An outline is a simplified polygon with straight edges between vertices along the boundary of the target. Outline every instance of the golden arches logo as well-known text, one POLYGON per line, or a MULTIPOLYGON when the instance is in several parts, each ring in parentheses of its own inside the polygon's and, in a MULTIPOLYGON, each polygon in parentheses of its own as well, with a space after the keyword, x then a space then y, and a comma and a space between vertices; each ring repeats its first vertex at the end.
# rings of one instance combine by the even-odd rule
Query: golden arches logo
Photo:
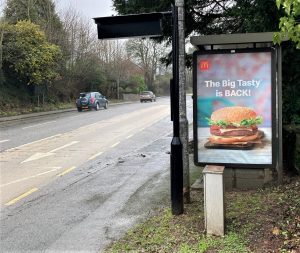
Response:
POLYGON ((200 70, 208 70, 210 67, 210 65, 208 61, 207 60, 204 60, 200 61, 200 70))

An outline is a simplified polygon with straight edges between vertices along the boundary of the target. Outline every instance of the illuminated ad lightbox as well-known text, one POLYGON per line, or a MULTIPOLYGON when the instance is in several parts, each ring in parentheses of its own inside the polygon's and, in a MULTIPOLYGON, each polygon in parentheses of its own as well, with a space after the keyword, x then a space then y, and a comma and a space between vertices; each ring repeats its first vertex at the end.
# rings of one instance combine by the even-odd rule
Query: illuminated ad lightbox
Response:
POLYGON ((194 79, 194 118, 195 164, 200 165, 214 164, 232 167, 254 167, 258 168, 275 166, 275 144, 276 140, 275 127, 275 79, 274 54, 273 50, 269 49, 237 50, 226 50, 198 51, 194 53, 193 71, 194 79))

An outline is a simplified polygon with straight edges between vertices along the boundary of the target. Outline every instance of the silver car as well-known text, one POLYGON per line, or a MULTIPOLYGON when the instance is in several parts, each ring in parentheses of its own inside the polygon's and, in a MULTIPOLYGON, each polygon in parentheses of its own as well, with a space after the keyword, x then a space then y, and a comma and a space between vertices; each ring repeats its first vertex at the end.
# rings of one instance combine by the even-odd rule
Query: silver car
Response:
POLYGON ((151 101, 149 102, 154 102, 156 101, 156 97, 154 93, 151 91, 144 91, 140 93, 140 100, 141 104, 143 102, 151 101))

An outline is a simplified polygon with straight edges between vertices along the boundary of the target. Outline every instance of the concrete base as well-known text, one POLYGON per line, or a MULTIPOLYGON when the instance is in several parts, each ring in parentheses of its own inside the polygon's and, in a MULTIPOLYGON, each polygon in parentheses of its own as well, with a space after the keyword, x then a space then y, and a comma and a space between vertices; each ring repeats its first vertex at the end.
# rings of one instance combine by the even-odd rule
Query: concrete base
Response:
POLYGON ((224 176, 225 188, 229 190, 234 188, 241 189, 255 189, 260 188, 275 181, 274 172, 270 169, 256 169, 236 168, 234 169, 230 168, 226 168, 224 174, 224 176))
MULTIPOLYGON (((239 189, 255 189, 263 187, 268 184, 276 183, 275 171, 271 169, 260 169, 238 168, 225 168, 224 177, 225 189, 228 190, 236 188, 239 189)), ((202 174, 191 187, 192 190, 199 190, 203 189, 203 178, 202 174)), ((190 166, 195 166, 193 162, 193 155, 190 155, 190 166)), ((199 169, 202 173, 203 167, 195 167, 199 169)))

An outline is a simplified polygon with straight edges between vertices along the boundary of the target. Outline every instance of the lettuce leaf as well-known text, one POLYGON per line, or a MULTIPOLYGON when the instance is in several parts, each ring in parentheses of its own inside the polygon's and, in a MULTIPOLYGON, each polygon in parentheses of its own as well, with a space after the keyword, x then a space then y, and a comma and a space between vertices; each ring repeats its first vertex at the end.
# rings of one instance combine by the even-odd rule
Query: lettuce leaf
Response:
POLYGON ((226 128, 228 126, 233 126, 238 127, 242 126, 245 127, 250 127, 254 125, 257 125, 262 124, 263 120, 264 119, 260 116, 257 117, 253 119, 244 119, 240 122, 235 122, 229 123, 223 120, 214 121, 209 118, 205 118, 208 120, 208 124, 211 125, 216 125, 222 128, 226 128))
POLYGON ((222 120, 214 121, 209 118, 207 118, 209 126, 210 125, 216 125, 220 127, 224 128, 230 125, 231 124, 229 124, 225 121, 222 120))
POLYGON ((240 125, 243 126, 248 127, 250 126, 262 124, 263 120, 264 119, 260 116, 259 116, 254 119, 245 119, 240 122, 240 125))

